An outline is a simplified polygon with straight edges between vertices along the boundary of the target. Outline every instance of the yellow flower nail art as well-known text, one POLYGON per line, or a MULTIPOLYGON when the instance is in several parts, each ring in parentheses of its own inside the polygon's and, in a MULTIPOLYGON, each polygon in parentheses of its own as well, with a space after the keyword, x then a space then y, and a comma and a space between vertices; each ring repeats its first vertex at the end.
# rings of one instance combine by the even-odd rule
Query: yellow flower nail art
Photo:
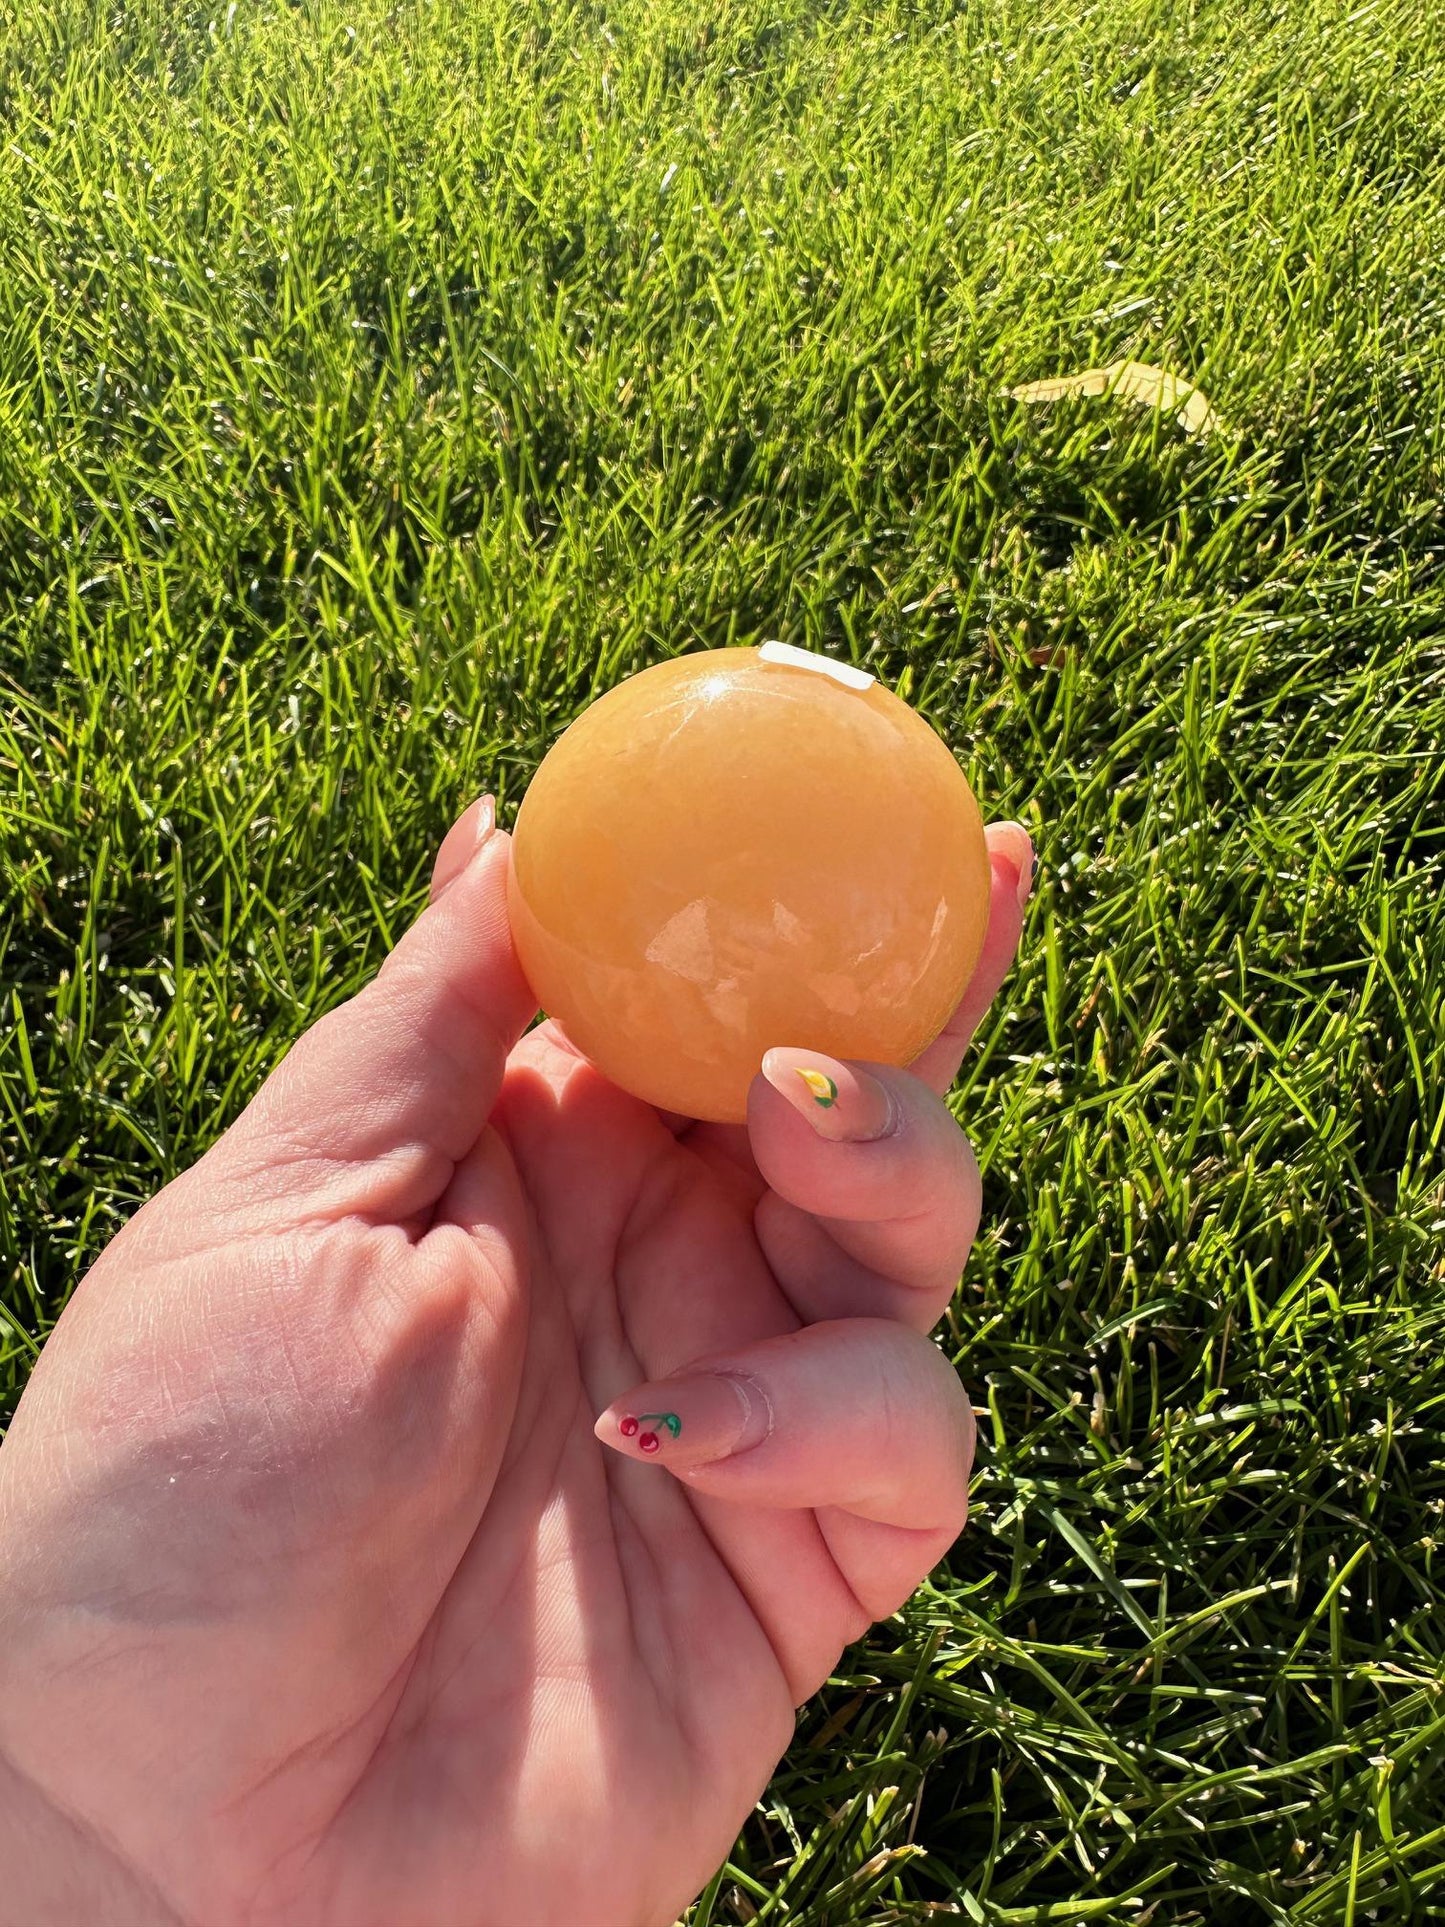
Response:
POLYGON ((797 1073, 803 1081, 820 1107, 831 1108, 836 1101, 838 1093, 836 1083, 824 1074, 812 1068, 799 1068, 797 1073))

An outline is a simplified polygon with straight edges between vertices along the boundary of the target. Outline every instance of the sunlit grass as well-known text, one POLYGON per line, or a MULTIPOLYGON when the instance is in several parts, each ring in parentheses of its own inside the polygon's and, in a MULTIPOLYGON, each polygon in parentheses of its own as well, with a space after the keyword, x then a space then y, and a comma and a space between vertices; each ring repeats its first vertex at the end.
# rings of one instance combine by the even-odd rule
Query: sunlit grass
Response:
POLYGON ((616 4, 0 0, 0 1243, 9 1398, 82 1268, 138 1203, 222 1129, 300 1028, 364 981, 413 912, 444 825, 484 786, 511 812, 545 744, 600 687, 669 651, 777 636, 862 660, 911 695, 959 750, 992 813, 1023 814, 1042 851, 1024 963, 957 1097, 987 1173, 986 1227, 944 1334, 982 1414, 974 1522, 949 1565, 823 1695, 693 1927, 913 1922, 1348 1923, 1445 1919, 1445 925, 1442 397, 1445 393, 1445 26, 1423 5, 1185 0, 616 4), (1165 367, 1207 394, 1220 426, 1201 436, 1117 398, 1019 406, 1006 389, 1124 359, 1165 367))

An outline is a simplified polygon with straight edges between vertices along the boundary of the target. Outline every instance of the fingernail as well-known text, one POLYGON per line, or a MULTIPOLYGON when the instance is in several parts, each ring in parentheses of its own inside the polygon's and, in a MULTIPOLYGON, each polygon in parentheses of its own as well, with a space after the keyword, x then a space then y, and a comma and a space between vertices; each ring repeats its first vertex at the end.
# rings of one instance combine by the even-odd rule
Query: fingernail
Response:
POLYGON ((594 1430, 600 1441, 627 1457, 666 1464, 675 1471, 733 1456, 763 1442, 772 1431, 772 1406, 760 1384, 745 1373, 684 1372, 637 1388, 625 1398, 610 1405, 597 1420, 594 1430))
POLYGON ((496 799, 488 793, 480 798, 452 827, 439 850, 433 876, 431 901, 434 905, 468 867, 486 845, 496 828, 496 799))
POLYGON ((989 826, 989 845, 992 868, 1001 881, 1013 884, 1020 910, 1026 908, 1031 891, 1034 871, 1034 852, 1029 832, 1017 821, 1007 821, 989 826))
POLYGON ((477 813, 471 848, 465 859, 464 866, 472 860, 488 842, 496 829, 496 797, 488 792, 478 799, 477 813))
POLYGON ((891 1135, 902 1121, 896 1098, 887 1086, 867 1072, 822 1055, 793 1048, 775 1048, 764 1054, 761 1067, 764 1078, 803 1117, 820 1137, 836 1142, 867 1142, 891 1135))

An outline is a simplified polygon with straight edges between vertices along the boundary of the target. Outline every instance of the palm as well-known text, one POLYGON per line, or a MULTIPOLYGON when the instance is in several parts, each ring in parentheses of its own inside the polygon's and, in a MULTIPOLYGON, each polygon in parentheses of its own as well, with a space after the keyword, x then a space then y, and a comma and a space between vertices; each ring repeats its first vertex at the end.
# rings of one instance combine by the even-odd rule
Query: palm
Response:
MULTIPOLYGON (((696 1128, 679 1139, 649 1110, 612 1089, 542 1032, 516 1051, 497 1119, 533 1220, 525 1348, 515 1413, 488 1502, 474 1465, 456 1493, 462 1559, 440 1593, 431 1585, 412 1609, 426 1626, 407 1653, 380 1644, 358 1669, 350 1698, 369 1715, 356 1740, 363 1760, 342 1815, 291 1891, 298 1919, 316 1920, 318 1902, 344 1921, 469 1921, 468 1896, 487 1895, 485 1918, 658 1920, 677 1912, 720 1860, 791 1730, 792 1713, 867 1619, 829 1560, 821 1563, 815 1519, 717 1503, 605 1451, 593 1434, 593 1415, 611 1393, 707 1352, 795 1328, 798 1323, 759 1249, 752 1222, 762 1183, 733 1134, 696 1128), (373 1735, 379 1692, 396 1679, 381 1745, 373 1735), (445 1790, 418 1812, 417 1786, 445 1790)), ((312 1803, 293 1783, 282 1806, 292 1813, 312 1803)), ((460 1459, 457 1440, 438 1439, 442 1466, 460 1459)))

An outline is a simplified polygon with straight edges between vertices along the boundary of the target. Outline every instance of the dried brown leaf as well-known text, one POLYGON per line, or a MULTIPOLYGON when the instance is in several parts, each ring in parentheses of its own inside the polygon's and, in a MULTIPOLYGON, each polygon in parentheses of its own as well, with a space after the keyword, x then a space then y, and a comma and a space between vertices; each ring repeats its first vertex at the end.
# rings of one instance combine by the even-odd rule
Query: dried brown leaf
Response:
POLYGON ((1183 429, 1196 436, 1218 431, 1222 423, 1205 393, 1188 381, 1162 368, 1129 359, 1071 375, 1032 382, 1007 390, 1010 398, 1029 404, 1045 403, 1070 396, 1115 396, 1172 412, 1183 429))

